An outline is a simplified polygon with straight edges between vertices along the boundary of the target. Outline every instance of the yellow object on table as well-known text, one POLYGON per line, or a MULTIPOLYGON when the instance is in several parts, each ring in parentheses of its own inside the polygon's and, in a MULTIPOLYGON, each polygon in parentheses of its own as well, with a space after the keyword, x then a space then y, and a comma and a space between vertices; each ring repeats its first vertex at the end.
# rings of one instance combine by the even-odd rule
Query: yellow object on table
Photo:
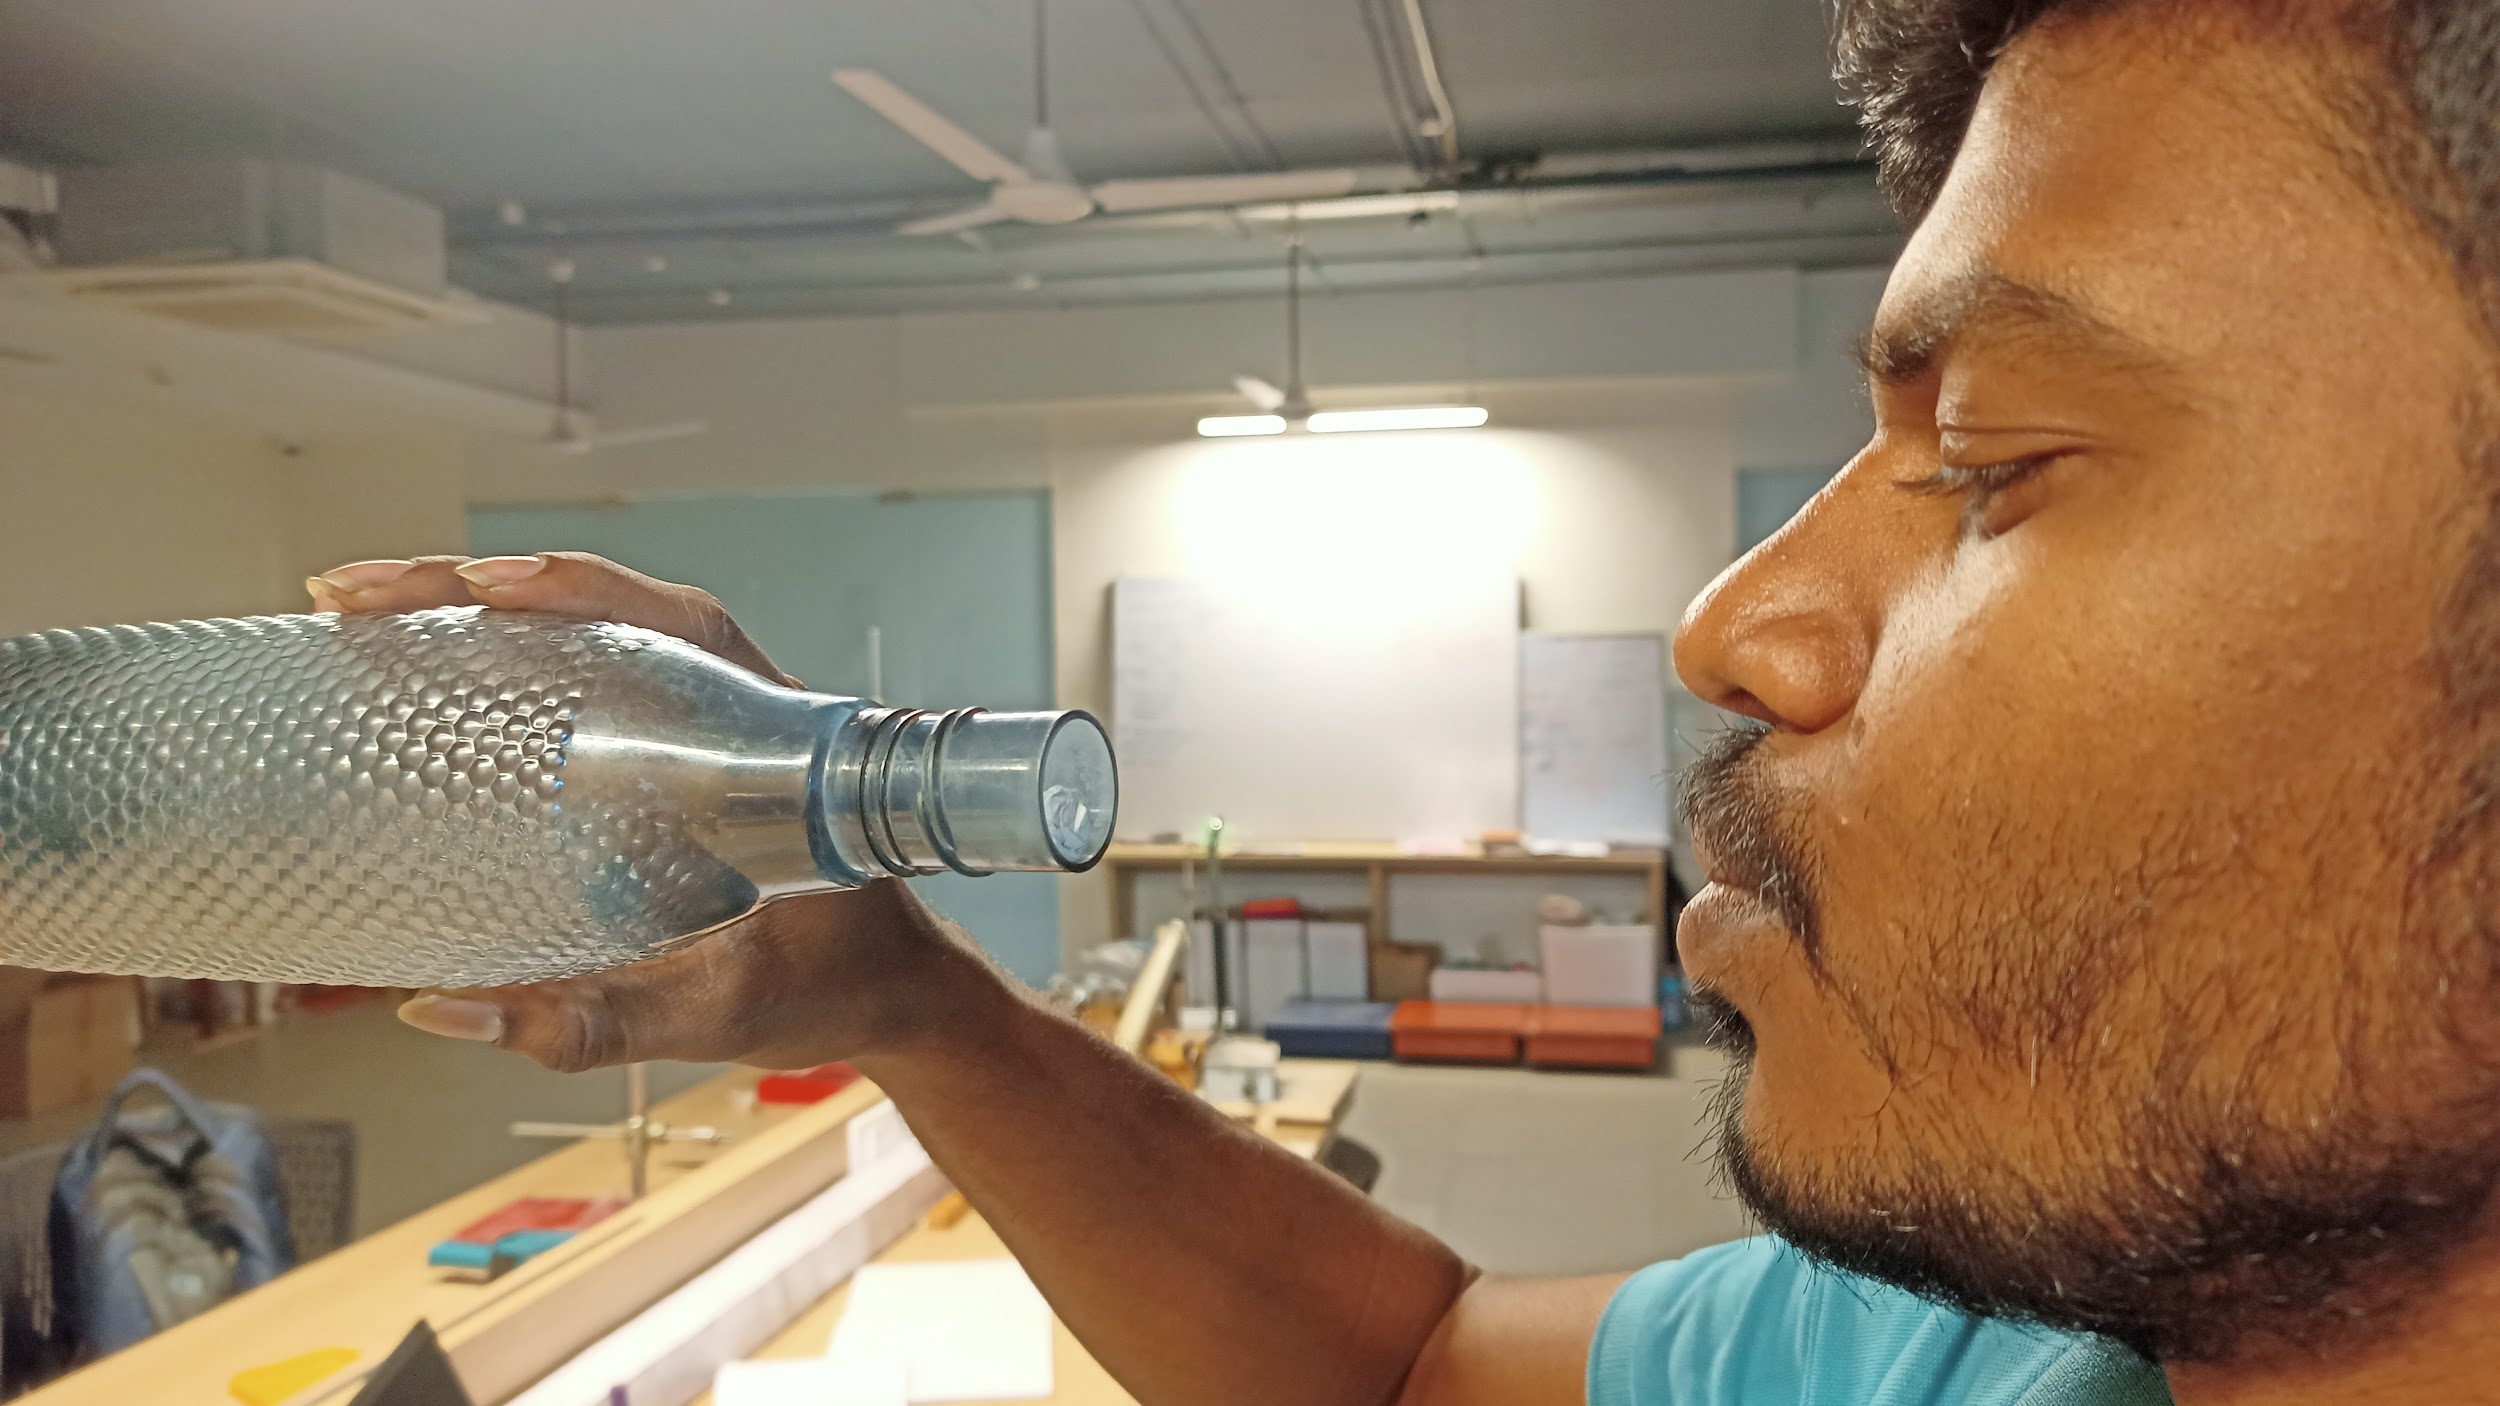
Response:
POLYGON ((353 1348, 336 1347, 311 1351, 276 1363, 250 1368, 234 1376, 227 1387, 231 1395, 246 1406, 275 1406, 356 1361, 360 1354, 353 1348))

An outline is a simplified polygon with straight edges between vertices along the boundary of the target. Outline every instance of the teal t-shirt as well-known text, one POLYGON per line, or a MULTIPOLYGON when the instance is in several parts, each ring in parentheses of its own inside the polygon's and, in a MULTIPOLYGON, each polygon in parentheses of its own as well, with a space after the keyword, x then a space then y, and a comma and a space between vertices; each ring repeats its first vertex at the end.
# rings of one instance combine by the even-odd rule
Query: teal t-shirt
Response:
POLYGON ((1762 1237, 1722 1245, 1640 1271, 1613 1296, 1591 1349, 1586 1395, 1590 1406, 2071 1406, 2171 1406, 2165 1380, 2156 1367, 2107 1340, 1970 1317, 1880 1283, 1817 1266, 1783 1241, 1762 1237))

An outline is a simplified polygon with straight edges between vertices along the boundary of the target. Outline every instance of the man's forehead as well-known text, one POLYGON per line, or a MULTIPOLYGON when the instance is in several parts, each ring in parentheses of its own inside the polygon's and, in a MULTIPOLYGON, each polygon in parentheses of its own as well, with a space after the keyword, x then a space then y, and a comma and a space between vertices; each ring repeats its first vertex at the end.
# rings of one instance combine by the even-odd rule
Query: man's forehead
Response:
POLYGON ((1870 370, 1916 369, 1961 335, 2008 329, 2055 333, 2140 367, 2193 361, 2225 336, 2225 325, 2283 295, 2275 245, 2319 215, 2324 181, 2342 203, 2360 201, 2311 126, 2251 97, 2280 90, 2274 55, 2220 42, 2180 43, 2141 11, 2040 28, 2017 41, 1992 71, 1947 179, 1893 271, 1868 349, 1870 370))

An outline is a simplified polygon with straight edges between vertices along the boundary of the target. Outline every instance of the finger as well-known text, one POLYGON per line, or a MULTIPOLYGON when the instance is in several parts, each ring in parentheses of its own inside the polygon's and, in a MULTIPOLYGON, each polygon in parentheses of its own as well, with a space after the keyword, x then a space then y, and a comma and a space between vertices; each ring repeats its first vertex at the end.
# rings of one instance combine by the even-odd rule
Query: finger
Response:
POLYGON ((722 1047, 732 1012, 715 958, 701 951, 688 951, 602 973, 533 985, 426 993, 404 1004, 399 1017, 414 1027, 445 1037, 493 1043, 558 1072, 575 1072, 652 1059, 681 1059, 705 1063, 733 1057, 739 1052, 722 1047))
POLYGON ((330 606, 341 613, 403 612, 477 603, 465 581, 455 571, 467 558, 458 556, 433 556, 404 560, 372 560, 339 567, 307 580, 318 608, 326 595, 330 606))
POLYGON ((530 556, 498 557, 466 562, 455 567, 475 601, 499 608, 524 609, 630 624, 672 635, 775 681, 795 685, 742 630, 718 600, 698 588, 660 581, 592 554, 553 552, 530 556))

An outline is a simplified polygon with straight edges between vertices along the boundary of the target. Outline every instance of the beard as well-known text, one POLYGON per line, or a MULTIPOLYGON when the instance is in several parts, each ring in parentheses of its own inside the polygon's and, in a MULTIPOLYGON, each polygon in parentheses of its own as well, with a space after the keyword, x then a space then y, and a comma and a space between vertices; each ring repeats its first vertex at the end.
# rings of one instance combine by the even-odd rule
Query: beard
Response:
MULTIPOLYGON (((2339 1063, 2326 1088, 2279 1087, 2245 1037, 2274 1014, 2247 1001, 2125 1000, 2118 992, 2147 983, 2147 916, 2193 872, 2148 865, 2090 887, 2056 874, 2006 874, 1912 937, 1943 971, 1932 983, 1876 993, 1858 985, 1795 800, 1780 795, 1759 763, 1759 728, 1725 735, 1685 776, 1685 814, 1728 871, 1779 913, 1816 978, 1899 1089, 1908 1087, 1948 1047, 2039 1087, 2043 1064, 2074 1107, 2041 1111, 2087 1133, 2053 1137, 2057 1158, 2018 1167, 1961 1109, 1920 1109, 1909 1124, 1930 1135, 1870 1140, 1861 1155, 1806 1151, 1745 1107, 1756 1031, 1720 992, 1694 993, 1707 1033, 1732 1059, 1714 1109, 1719 1157, 1729 1184, 1763 1225, 1818 1260, 1973 1314, 2105 1336, 2163 1362, 2216 1362, 2341 1351, 2386 1333, 2480 1219, 2500 1180, 2500 1058, 2484 1016, 2496 1003, 2489 895, 2500 881, 2500 765, 2450 756, 2451 818, 2415 864, 2399 935, 2343 969, 2298 972, 2285 996, 2322 1005, 2339 1063), (2123 1071, 2129 1045, 2159 1052, 2151 1079, 2123 1071)), ((2191 934, 2193 940, 2260 941, 2264 935, 2191 934)), ((2500 535, 2489 533, 2494 579, 2500 583, 2500 535)))

